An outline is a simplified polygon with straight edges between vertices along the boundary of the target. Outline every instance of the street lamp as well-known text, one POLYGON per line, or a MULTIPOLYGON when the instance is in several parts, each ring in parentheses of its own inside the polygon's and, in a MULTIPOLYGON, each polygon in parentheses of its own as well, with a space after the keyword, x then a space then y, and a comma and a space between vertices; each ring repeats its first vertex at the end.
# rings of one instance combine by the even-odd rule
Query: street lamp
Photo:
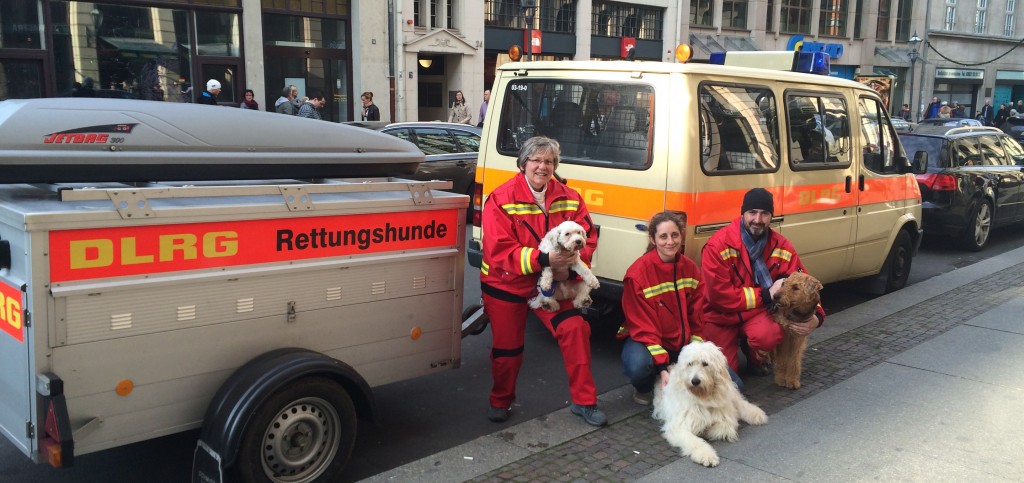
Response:
MULTIPOLYGON (((916 62, 919 56, 918 47, 922 40, 915 31, 911 38, 907 40, 910 48, 908 54, 911 63, 910 80, 910 105, 915 106, 913 101, 914 89, 914 75, 916 62)), ((917 114, 917 108, 914 108, 914 113, 917 114)))
POLYGON ((534 18, 534 14, 537 7, 537 0, 520 0, 520 5, 526 21, 526 44, 527 60, 532 62, 532 26, 534 18))

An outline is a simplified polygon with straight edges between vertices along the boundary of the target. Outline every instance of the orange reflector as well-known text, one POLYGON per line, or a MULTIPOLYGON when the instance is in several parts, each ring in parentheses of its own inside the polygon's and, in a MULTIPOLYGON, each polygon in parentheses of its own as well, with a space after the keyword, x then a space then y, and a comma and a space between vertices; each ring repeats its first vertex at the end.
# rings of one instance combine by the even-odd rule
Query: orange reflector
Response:
POLYGON ((422 329, 418 327, 415 327, 411 330, 410 334, 410 338, 413 340, 419 340, 422 334, 422 329))
POLYGON ((691 59, 693 53, 691 47, 687 44, 680 44, 675 50, 675 56, 678 61, 684 63, 691 59))
POLYGON ((130 379, 126 379, 119 382, 116 387, 116 393, 121 396, 126 396, 132 392, 134 388, 134 383, 130 379))
POLYGON ((47 461, 53 468, 62 468, 62 453, 60 444, 49 439, 43 440, 43 450, 47 459, 47 461))
POLYGON ((508 53, 511 61, 519 61, 522 55, 522 51, 521 47, 517 45, 513 45, 513 46, 509 48, 508 53))

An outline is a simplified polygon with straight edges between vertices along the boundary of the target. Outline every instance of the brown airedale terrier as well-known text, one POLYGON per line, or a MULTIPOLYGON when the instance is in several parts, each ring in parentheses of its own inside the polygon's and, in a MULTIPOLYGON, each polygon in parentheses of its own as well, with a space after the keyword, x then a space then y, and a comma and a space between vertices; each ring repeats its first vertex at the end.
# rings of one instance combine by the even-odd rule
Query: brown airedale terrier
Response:
POLYGON ((817 279, 803 272, 796 272, 786 278, 781 288, 774 296, 775 313, 774 318, 783 328, 783 340, 772 352, 771 357, 773 364, 775 383, 780 386, 795 389, 799 389, 802 369, 802 359, 807 346, 807 337, 795 334, 786 329, 790 323, 804 321, 813 315, 820 301, 820 292, 822 285, 817 279))

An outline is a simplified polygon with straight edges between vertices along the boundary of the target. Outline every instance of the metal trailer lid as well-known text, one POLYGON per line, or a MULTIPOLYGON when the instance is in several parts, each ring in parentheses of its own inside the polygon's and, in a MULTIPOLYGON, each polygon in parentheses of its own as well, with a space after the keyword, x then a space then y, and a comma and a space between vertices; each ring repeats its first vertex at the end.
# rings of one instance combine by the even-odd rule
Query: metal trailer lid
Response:
POLYGON ((122 181, 216 180, 396 176, 414 173, 425 156, 412 144, 389 135, 352 126, 274 113, 216 106, 134 100, 86 98, 48 98, 0 101, 0 184, 122 181))

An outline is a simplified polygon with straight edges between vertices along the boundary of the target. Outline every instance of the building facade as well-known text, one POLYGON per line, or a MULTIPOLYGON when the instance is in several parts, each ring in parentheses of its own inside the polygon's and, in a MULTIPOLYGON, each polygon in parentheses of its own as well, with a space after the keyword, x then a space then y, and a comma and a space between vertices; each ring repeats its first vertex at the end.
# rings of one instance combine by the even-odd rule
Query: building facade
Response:
POLYGON ((707 61, 711 53, 732 50, 788 50, 801 47, 828 50, 832 55, 833 75, 849 78, 868 75, 890 78, 890 110, 910 102, 918 113, 933 95, 965 105, 973 114, 987 97, 998 103, 1024 98, 1024 53, 1019 47, 1016 0, 631 0, 222 0, 3 0, 0 4, 0 99, 86 95, 172 102, 193 102, 211 78, 222 83, 220 102, 237 106, 245 89, 253 89, 262 109, 272 110, 285 85, 297 85, 301 95, 320 90, 329 100, 321 116, 335 122, 360 119, 360 93, 373 92, 383 120, 446 120, 456 91, 462 91, 476 122, 483 91, 493 83, 495 68, 509 61, 509 47, 530 45, 532 60, 620 59, 632 48, 637 60, 674 62, 674 47, 683 42, 693 46, 694 62, 707 61), (907 42, 916 34, 923 42, 907 42))

